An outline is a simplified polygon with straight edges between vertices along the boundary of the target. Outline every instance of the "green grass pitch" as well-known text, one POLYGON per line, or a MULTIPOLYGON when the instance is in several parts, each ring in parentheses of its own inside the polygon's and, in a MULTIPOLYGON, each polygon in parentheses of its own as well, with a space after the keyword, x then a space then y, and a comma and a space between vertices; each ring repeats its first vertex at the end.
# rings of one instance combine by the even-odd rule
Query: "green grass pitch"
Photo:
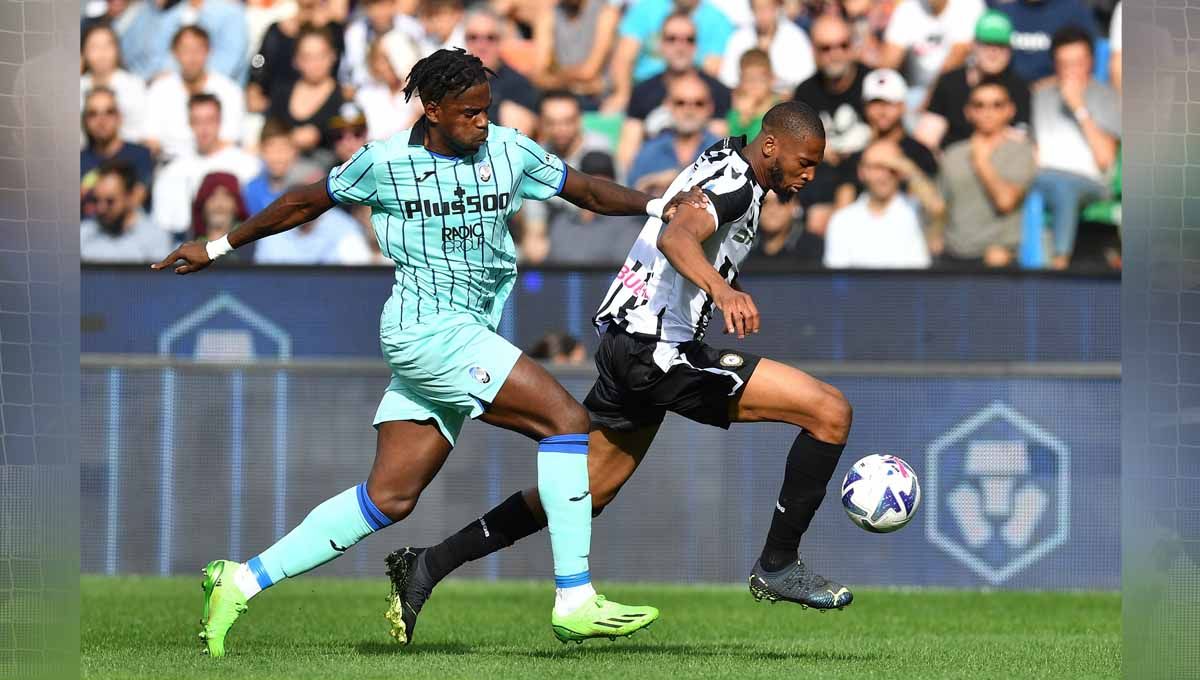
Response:
POLYGON ((84 678, 192 679, 269 679, 556 678, 744 678, 748 677, 933 679, 938 678, 1114 678, 1120 675, 1120 595, 1115 593, 1044 593, 858 589, 855 603, 843 611, 822 614, 787 604, 756 603, 744 587, 600 584, 605 593, 621 602, 656 604, 664 612, 658 623, 629 639, 562 645, 553 637, 548 623, 552 597, 549 583, 449 581, 438 589, 421 616, 414 647, 400 648, 385 634, 385 581, 303 578, 282 584, 257 598, 230 634, 227 658, 216 661, 201 655, 197 636, 202 597, 199 574, 194 578, 82 578, 82 669, 84 678))

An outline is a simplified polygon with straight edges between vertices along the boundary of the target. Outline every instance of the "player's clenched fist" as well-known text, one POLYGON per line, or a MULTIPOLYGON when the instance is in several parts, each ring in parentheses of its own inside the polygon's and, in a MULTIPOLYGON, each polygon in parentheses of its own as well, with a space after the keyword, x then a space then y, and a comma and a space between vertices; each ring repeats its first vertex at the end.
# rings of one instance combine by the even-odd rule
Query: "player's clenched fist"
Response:
POLYGON ((725 333, 737 333, 738 338, 744 338, 747 334, 758 333, 760 326, 759 313, 750 295, 728 286, 726 288, 713 294, 713 303, 723 312, 725 319, 725 333))
POLYGON ((182 244, 160 262, 150 265, 153 270, 161 270, 181 260, 187 262, 174 268, 175 273, 182 275, 198 271, 207 267, 212 261, 208 254, 205 244, 195 241, 182 244))

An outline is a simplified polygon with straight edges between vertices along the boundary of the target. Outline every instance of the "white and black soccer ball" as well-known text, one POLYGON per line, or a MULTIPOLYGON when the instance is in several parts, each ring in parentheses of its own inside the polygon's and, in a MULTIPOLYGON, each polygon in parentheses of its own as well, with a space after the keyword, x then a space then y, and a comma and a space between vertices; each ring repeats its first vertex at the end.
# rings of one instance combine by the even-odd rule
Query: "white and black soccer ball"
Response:
POLYGON ((912 518, 920 502, 920 488, 917 476, 905 461, 894 455, 872 454, 857 461, 844 478, 841 491, 842 504, 852 522, 867 531, 875 533, 889 533, 903 528, 912 518))

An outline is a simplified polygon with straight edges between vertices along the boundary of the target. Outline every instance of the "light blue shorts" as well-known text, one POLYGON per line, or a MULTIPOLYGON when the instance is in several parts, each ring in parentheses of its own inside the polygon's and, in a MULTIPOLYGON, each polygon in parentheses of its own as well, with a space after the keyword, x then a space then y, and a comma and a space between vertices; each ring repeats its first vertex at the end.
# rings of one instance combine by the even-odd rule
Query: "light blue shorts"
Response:
POLYGON ((424 317, 419 325, 382 333, 381 349, 391 368, 392 378, 377 410, 374 424, 397 420, 423 421, 432 419, 453 446, 465 419, 479 417, 494 400, 521 355, 521 350, 490 329, 476 317, 467 313, 447 313, 431 317, 424 317))

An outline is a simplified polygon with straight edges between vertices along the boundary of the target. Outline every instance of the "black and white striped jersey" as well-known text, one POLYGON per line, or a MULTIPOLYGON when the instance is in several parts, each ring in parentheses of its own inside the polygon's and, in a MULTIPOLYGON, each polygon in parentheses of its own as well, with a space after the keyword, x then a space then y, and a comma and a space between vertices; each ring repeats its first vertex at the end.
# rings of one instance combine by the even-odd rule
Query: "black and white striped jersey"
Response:
MULTIPOLYGON (((607 293, 592 321, 602 333, 611 323, 634 335, 669 343, 702 340, 714 310, 711 297, 676 271, 656 245, 664 223, 656 218, 649 218, 607 293)), ((699 185, 709 197, 708 210, 717 223, 716 231, 701 245, 709 260, 725 280, 732 283, 753 245, 758 229, 760 205, 765 192, 742 153, 745 137, 723 139, 705 150, 695 162, 677 176, 663 197, 668 198, 699 185)))

